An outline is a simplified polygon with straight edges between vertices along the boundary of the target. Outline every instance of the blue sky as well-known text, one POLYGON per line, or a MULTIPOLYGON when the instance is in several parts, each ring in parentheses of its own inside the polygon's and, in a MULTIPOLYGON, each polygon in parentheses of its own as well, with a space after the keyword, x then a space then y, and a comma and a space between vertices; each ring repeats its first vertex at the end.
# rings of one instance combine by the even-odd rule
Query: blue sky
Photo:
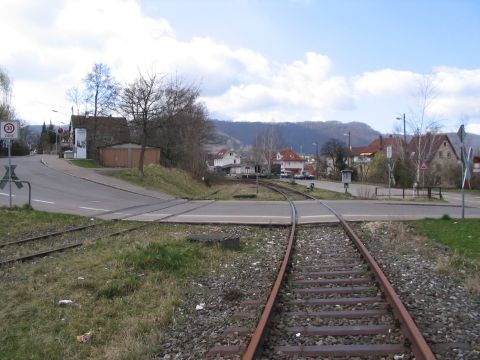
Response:
POLYGON ((3 0, 0 5, 0 31, 3 47, 0 57, 0 65, 7 70, 14 82, 12 102, 21 118, 36 124, 64 121, 71 105, 65 98, 65 91, 72 86, 80 86, 83 78, 95 62, 105 62, 122 85, 132 80, 140 69, 151 69, 166 74, 178 72, 186 80, 200 85, 203 99, 213 118, 250 121, 361 121, 384 133, 398 132, 400 124, 395 118, 406 112, 409 133, 419 124, 418 85, 428 77, 436 89, 436 95, 427 111, 427 122, 438 122, 445 131, 455 131, 463 121, 469 131, 480 133, 480 1, 431 0, 401 1, 239 0, 222 1, 218 0, 102 0, 3 0))

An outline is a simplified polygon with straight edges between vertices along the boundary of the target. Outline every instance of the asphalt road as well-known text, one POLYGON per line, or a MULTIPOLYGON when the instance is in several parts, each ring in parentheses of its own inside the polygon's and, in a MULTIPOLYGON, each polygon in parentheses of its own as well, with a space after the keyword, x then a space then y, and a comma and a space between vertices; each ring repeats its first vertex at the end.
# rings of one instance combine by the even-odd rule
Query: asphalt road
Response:
MULTIPOLYGON (((106 218, 127 218, 133 220, 151 221, 164 219, 166 221, 266 224, 285 224, 289 222, 289 208, 287 202, 229 201, 198 201, 188 202, 182 199, 176 199, 161 193, 145 189, 105 176, 94 170, 75 167, 64 160, 51 156, 42 157, 47 166, 41 162, 42 156, 14 157, 12 163, 17 165, 16 174, 21 179, 32 183, 32 205, 35 209, 53 212, 67 213, 106 218)), ((461 217, 461 209, 457 203, 426 204, 384 201, 351 200, 349 201, 324 201, 330 206, 340 213, 348 220, 407 220, 428 217, 441 217, 444 213, 456 218, 461 217)), ((300 223, 330 222, 335 221, 335 217, 319 201, 296 201, 300 223)), ((29 200, 26 188, 19 190, 13 185, 13 205, 21 205, 29 200)), ((468 204, 473 205, 465 210, 466 217, 480 218, 480 209, 474 206, 479 199, 468 197, 468 204)), ((316 186, 325 187, 331 190, 344 191, 342 184, 330 182, 316 182, 316 186)), ((0 193, 0 205, 9 205, 8 184, 0 193)), ((1 158, 0 165, 7 165, 7 159, 1 158)))

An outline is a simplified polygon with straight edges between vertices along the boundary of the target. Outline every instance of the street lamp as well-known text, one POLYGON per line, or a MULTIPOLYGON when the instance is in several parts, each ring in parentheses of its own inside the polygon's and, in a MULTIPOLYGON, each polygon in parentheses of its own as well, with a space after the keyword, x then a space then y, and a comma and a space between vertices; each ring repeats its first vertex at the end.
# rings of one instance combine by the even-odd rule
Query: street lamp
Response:
POLYGON ((349 168, 350 168, 351 150, 351 133, 349 130, 348 133, 344 133, 344 136, 348 136, 348 156, 347 163, 349 168))
POLYGON ((314 142, 311 144, 316 146, 316 174, 318 180, 319 172, 319 145, 318 141, 316 142, 314 142))
MULTIPOLYGON (((402 120, 403 118, 403 129, 404 141, 403 145, 404 153, 403 166, 402 173, 403 177, 406 177, 405 176, 405 170, 406 164, 407 158, 406 160, 407 155, 407 151, 406 132, 406 126, 405 113, 403 113, 403 117, 396 117, 396 120, 402 120)), ((402 180, 402 193, 404 199, 405 197, 405 178, 404 178, 402 180)))
POLYGON ((396 117, 396 120, 401 120, 403 119, 403 126, 404 140, 404 145, 406 148, 406 126, 405 113, 403 113, 403 117, 404 118, 400 117, 396 117))

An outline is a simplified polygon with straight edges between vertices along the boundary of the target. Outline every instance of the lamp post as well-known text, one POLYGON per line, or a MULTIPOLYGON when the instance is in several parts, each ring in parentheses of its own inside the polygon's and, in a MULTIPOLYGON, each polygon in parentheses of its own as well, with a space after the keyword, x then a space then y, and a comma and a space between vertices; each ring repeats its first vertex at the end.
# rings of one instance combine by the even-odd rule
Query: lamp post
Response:
MULTIPOLYGON (((396 117, 396 120, 401 120, 403 119, 403 133, 404 140, 403 147, 404 153, 403 164, 402 175, 405 176, 406 159, 407 155, 407 151, 406 132, 406 126, 405 113, 403 113, 403 117, 396 117)), ((405 180, 403 177, 402 182, 402 195, 404 199, 405 197, 405 180)))
POLYGON ((318 141, 316 142, 314 142, 311 144, 316 146, 316 176, 318 180, 319 174, 319 145, 318 141))
POLYGON ((348 155, 347 162, 348 168, 350 168, 351 150, 351 133, 349 130, 348 133, 344 133, 344 136, 348 136, 348 155))
POLYGON ((400 117, 396 117, 396 120, 401 120, 403 119, 403 126, 404 140, 404 145, 406 148, 406 124, 405 113, 403 113, 403 117, 404 118, 400 117))

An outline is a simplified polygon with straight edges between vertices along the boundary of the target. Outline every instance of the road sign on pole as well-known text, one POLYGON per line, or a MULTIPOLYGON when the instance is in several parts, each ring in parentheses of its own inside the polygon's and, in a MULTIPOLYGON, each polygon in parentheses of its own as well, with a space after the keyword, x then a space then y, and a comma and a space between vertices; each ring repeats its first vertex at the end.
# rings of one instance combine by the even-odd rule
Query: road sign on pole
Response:
POLYGON ((5 121, 0 123, 0 139, 5 140, 15 140, 19 138, 19 122, 17 121, 5 121))

